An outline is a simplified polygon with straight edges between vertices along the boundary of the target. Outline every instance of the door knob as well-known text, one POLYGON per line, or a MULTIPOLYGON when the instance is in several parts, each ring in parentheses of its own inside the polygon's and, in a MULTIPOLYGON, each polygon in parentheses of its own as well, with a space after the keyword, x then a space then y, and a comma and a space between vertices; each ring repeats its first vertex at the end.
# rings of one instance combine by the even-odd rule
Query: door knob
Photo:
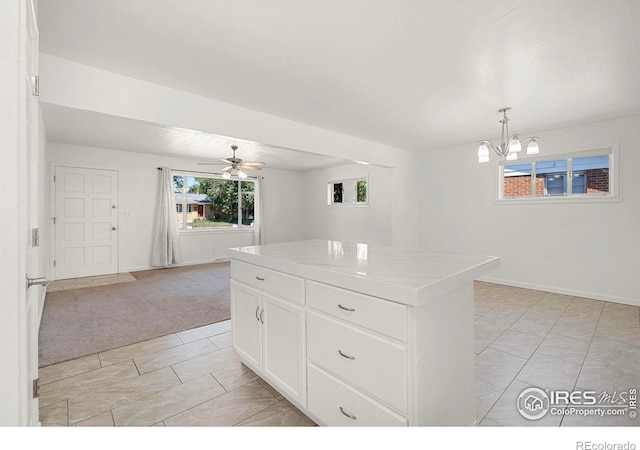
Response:
POLYGON ((116 229, 116 227, 112 227, 111 229, 115 231, 116 229))
POLYGON ((26 274, 27 288, 28 288, 35 285, 42 286, 48 286, 49 282, 45 277, 40 277, 32 278, 27 275, 26 274))

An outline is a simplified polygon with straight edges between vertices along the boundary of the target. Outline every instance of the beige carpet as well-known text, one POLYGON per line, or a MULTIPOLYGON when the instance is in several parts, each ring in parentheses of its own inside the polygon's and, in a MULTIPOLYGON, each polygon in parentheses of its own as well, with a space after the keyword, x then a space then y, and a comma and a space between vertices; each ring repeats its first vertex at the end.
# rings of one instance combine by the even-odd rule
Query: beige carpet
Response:
POLYGON ((137 272, 131 272, 138 281, 125 283, 52 292, 46 296, 39 336, 39 366, 41 367, 169 334, 230 319, 229 285, 230 273, 230 263, 217 263, 137 272))

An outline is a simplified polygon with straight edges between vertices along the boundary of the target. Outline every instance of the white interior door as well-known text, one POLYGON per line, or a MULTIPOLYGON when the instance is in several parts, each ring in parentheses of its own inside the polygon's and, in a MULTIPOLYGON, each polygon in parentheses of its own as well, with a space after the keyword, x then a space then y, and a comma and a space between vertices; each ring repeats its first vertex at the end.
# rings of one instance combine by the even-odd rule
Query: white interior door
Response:
POLYGON ((38 425, 38 401, 34 398, 32 389, 33 381, 37 377, 38 313, 39 294, 43 293, 43 287, 28 287, 25 276, 38 276, 38 264, 39 248, 32 236, 32 229, 38 226, 37 206, 38 202, 37 177, 32 166, 38 161, 37 118, 38 106, 32 91, 37 71, 38 53, 38 34, 32 0, 0 1, 0 58, 2 65, 0 72, 0 133, 2 145, 0 152, 0 165, 6 178, 5 188, 7 200, 0 211, 0 315, 0 426, 38 425))
MULTIPOLYGON (((25 59, 26 65, 24 85, 26 150, 25 166, 23 170, 25 202, 24 209, 27 217, 24 223, 28 228, 24 231, 28 238, 25 242, 25 273, 27 277, 37 278, 43 275, 39 259, 40 255, 39 235, 40 231, 38 208, 40 203, 39 192, 38 168, 41 163, 38 148, 38 108, 37 97, 38 47, 38 32, 33 4, 30 0, 25 3, 26 35, 25 44, 26 50, 25 59)), ((25 315, 27 390, 27 398, 25 399, 27 424, 31 426, 39 426, 39 401, 33 391, 35 388, 33 383, 38 377, 38 335, 40 320, 40 306, 44 298, 44 289, 46 285, 46 279, 42 278, 39 283, 30 287, 25 283, 26 294, 25 303, 25 315)))
POLYGON ((54 182, 55 190, 55 211, 54 215, 55 249, 54 269, 55 279, 64 279, 118 273, 118 215, 117 211, 118 189, 118 175, 117 171, 60 166, 56 166, 54 182))

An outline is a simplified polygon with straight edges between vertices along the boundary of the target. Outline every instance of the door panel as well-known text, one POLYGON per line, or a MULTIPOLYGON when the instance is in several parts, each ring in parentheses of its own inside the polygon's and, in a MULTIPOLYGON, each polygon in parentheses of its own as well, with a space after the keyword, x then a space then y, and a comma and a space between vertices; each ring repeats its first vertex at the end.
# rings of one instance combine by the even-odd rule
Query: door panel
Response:
POLYGON ((280 388, 284 390, 302 406, 306 406, 306 352, 304 342, 305 328, 304 310, 300 307, 279 299, 266 293, 262 293, 262 306, 264 310, 263 341, 263 374, 266 379, 270 380, 280 388))
POLYGON ((261 372, 262 364, 260 308, 260 291, 250 288, 231 279, 231 308, 232 334, 232 344, 234 349, 245 361, 252 369, 259 373, 261 372))
POLYGON ((55 173, 55 262, 54 267, 56 279, 61 279, 117 273, 118 239, 118 217, 117 208, 118 194, 117 190, 118 180, 116 171, 57 166, 55 173))

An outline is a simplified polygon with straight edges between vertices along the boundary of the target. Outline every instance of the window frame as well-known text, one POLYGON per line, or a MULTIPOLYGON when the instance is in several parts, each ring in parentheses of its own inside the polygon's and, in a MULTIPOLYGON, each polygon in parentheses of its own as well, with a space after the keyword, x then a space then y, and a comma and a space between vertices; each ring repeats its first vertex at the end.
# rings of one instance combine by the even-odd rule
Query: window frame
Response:
POLYGON ((523 158, 513 161, 503 160, 498 162, 498 179, 497 200, 493 203, 498 205, 513 204, 527 204, 574 203, 607 202, 622 202, 619 185, 619 150, 617 144, 593 149, 523 158), (609 155, 609 194, 596 195, 583 193, 573 194, 572 189, 573 159, 609 155), (538 161, 566 160, 567 164, 566 180, 567 186, 567 195, 536 196, 536 175, 535 166, 538 161), (504 167, 519 164, 531 164, 532 191, 531 196, 513 197, 504 197, 504 167))
POLYGON ((327 182, 327 201, 326 203, 327 207, 369 207, 370 201, 370 192, 369 175, 364 176, 342 179, 331 180, 327 182), (358 182, 362 181, 366 182, 366 202, 357 202, 357 190, 358 182), (343 202, 334 202, 334 184, 343 184, 343 189, 342 194, 343 202), (345 201, 346 198, 348 200, 351 195, 353 196, 352 201, 345 201), (354 191, 349 194, 346 192, 351 189, 354 191))
MULTIPOLYGON (((242 224, 242 194, 249 194, 254 195, 254 225, 255 223, 255 183, 256 181, 254 177, 248 177, 245 179, 234 177, 230 179, 226 179, 219 175, 210 173, 173 170, 171 172, 172 182, 175 177, 183 177, 185 184, 182 189, 182 212, 176 212, 176 214, 183 214, 183 224, 185 224, 185 228, 178 228, 179 234, 206 233, 226 233, 230 232, 237 233, 254 233, 255 226, 245 225, 242 224), (242 184, 238 184, 238 221, 237 226, 214 228, 215 227, 208 228, 204 227, 200 228, 186 228, 186 220, 187 208, 183 205, 188 205, 186 194, 186 177, 199 178, 206 178, 227 181, 254 183, 254 190, 250 192, 242 191, 242 184)), ((176 201, 175 205, 180 205, 176 201)))

